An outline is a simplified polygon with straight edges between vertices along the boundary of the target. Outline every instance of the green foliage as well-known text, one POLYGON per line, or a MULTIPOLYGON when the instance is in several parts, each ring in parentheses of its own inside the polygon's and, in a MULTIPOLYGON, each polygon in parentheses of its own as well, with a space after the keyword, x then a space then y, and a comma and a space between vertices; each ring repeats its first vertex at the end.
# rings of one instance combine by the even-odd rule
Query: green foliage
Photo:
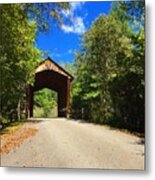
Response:
POLYGON ((56 111, 57 109, 56 110, 57 104, 57 93, 48 89, 45 89, 35 92, 34 99, 34 112, 38 111, 36 110, 43 111, 40 114, 36 113, 35 113, 37 117, 46 117, 57 116, 57 112, 56 112, 53 114, 51 114, 52 110, 56 111))
POLYGON ((118 125, 132 130, 132 129, 143 132, 144 130, 144 115, 145 117, 144 110, 144 87, 142 83, 141 85, 141 79, 143 79, 143 77, 136 73, 131 72, 127 72, 122 77, 121 75, 113 80, 109 85, 110 88, 109 88, 112 100, 113 101, 114 113, 115 118, 117 118, 119 123, 118 125))
POLYGON ((82 115, 86 120, 98 123, 105 123, 134 130, 144 131, 144 47, 144 7, 144 3, 140 2, 136 2, 136 7, 134 2, 118 2, 113 5, 112 12, 108 15, 102 15, 96 19, 90 28, 85 34, 83 38, 83 44, 80 52, 77 53, 76 58, 76 77, 73 83, 72 104, 73 111, 77 111, 80 112, 80 109, 84 109, 84 115, 82 115))
POLYGON ((50 27, 49 22, 50 19, 52 22, 53 23, 58 22, 56 23, 62 24, 64 20, 61 11, 62 13, 62 9, 65 10, 69 9, 70 7, 70 6, 69 2, 54 2, 50 3, 28 3, 24 4, 24 10, 26 13, 29 19, 33 19, 37 23, 38 29, 40 32, 44 32, 48 31, 50 27))
POLYGON ((2 105, 1 106, 2 116, 10 115, 16 113, 19 100, 21 103, 24 108, 24 103, 23 105, 26 83, 33 81, 29 78, 33 68, 35 67, 39 60, 41 53, 38 49, 34 46, 37 27, 36 23, 33 21, 28 21, 27 16, 23 12, 23 4, 11 4, 9 5, 0 5, 1 16, 0 23, 1 35, 2 39, 0 42, 0 47, 1 51, 0 52, 1 74, 1 101, 2 105))
POLYGON ((36 66, 40 61, 42 53, 40 50, 35 47, 35 42, 37 33, 41 31, 45 32, 50 27, 48 23, 47 24, 49 15, 54 24, 54 21, 60 22, 61 16, 55 16, 51 13, 54 9, 60 15, 61 10, 69 8, 69 3, 36 3, 26 4, 0 4, 0 10, 1 14, 0 23, 0 34, 1 38, 0 45, 0 77, 1 85, 0 89, 1 107, 1 116, 7 119, 10 121, 20 119, 20 117, 17 118, 17 114, 25 113, 25 95, 27 83, 32 85, 34 80, 33 71, 36 66))

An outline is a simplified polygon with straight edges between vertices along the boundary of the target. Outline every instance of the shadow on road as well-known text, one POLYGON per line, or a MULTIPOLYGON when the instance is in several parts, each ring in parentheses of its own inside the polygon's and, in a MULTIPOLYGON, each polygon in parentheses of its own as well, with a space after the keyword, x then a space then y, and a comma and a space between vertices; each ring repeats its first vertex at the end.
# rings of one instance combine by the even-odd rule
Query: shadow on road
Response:
POLYGON ((39 119, 29 119, 24 121, 26 122, 24 123, 40 123, 44 121, 45 120, 39 119))
POLYGON ((138 143, 136 144, 143 145, 145 144, 145 141, 146 140, 142 139, 136 142, 138 143))

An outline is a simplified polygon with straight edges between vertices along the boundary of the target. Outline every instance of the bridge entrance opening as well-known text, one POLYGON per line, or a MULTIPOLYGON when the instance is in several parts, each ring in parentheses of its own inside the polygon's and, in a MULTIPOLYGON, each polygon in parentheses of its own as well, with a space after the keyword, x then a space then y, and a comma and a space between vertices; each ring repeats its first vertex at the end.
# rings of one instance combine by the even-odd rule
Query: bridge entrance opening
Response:
POLYGON ((52 90, 47 88, 44 88, 38 91, 34 92, 34 102, 33 113, 33 117, 38 118, 53 118, 58 117, 58 109, 57 96, 57 92, 56 92, 52 90))

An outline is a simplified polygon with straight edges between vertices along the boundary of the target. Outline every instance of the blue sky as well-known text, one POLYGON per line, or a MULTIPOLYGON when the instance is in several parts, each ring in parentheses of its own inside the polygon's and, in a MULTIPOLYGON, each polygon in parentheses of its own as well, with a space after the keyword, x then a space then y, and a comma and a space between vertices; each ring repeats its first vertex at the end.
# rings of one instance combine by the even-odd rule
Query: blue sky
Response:
POLYGON ((55 61, 60 64, 62 64, 74 62, 74 52, 80 48, 82 35, 86 32, 97 17, 101 14, 108 14, 110 10, 111 4, 111 2, 71 2, 71 9, 66 11, 62 11, 63 16, 66 21, 60 26, 57 25, 50 22, 50 27, 51 25, 50 31, 47 33, 39 33, 36 42, 37 47, 42 50, 47 51, 47 55, 49 56, 55 61), (71 19, 69 24, 67 21, 69 17, 71 19))

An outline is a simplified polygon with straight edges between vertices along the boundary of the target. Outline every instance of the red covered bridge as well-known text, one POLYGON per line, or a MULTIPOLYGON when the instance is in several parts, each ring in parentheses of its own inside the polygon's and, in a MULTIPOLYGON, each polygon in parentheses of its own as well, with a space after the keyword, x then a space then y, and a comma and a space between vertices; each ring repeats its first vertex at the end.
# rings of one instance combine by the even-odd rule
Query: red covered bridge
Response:
POLYGON ((57 92, 58 94, 58 117, 67 117, 69 113, 70 109, 69 107, 70 97, 70 91, 71 81, 73 80, 73 76, 55 62, 50 58, 49 57, 43 61, 39 64, 35 70, 35 79, 34 84, 33 86, 29 85, 27 91, 27 113, 27 117, 33 117, 33 100, 34 92, 40 90, 44 88, 48 88, 57 92))

